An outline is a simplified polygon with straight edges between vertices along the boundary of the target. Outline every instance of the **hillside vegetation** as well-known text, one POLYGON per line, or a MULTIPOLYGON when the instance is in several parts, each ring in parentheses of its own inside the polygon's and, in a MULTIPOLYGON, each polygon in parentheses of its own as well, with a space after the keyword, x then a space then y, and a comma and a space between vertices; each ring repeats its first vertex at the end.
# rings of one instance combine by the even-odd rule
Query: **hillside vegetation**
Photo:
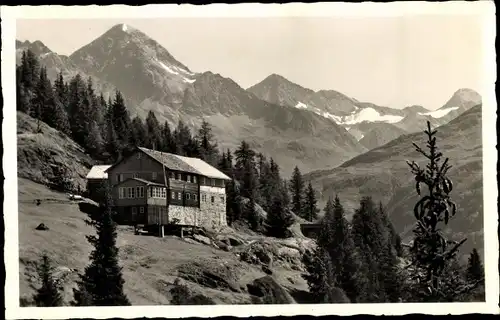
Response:
POLYGON ((85 177, 92 166, 95 162, 85 153, 83 148, 77 144, 68 136, 42 122, 37 120, 22 112, 17 112, 17 146, 18 176, 24 178, 43 184, 48 185, 55 183, 63 176, 68 179, 71 191, 85 190, 86 186, 85 177))
MULTIPOLYGON (((305 178, 311 180, 316 188, 323 196, 320 203, 324 203, 331 194, 338 193, 345 204, 348 214, 352 214, 361 196, 371 196, 375 199, 385 204, 386 210, 398 231, 406 241, 412 236, 413 218, 413 207, 417 199, 414 189, 414 181, 405 160, 414 160, 421 163, 424 159, 413 149, 412 142, 422 145, 425 137, 421 132, 402 136, 382 146, 354 158, 332 170, 323 170, 310 173, 305 178)), ((448 175, 453 179, 455 187, 452 194, 458 206, 458 214, 447 230, 457 236, 466 235, 470 237, 464 245, 463 253, 468 253, 474 246, 482 250, 483 244, 483 215, 482 156, 481 105, 470 109, 449 123, 438 128, 437 138, 443 153, 450 158, 450 164, 453 166, 448 175)))

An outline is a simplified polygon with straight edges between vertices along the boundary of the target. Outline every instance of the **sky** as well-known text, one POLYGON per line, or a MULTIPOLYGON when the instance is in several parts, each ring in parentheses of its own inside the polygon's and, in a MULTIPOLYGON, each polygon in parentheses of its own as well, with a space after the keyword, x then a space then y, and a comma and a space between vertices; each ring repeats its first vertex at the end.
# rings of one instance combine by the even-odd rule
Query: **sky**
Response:
POLYGON ((315 90, 336 90, 359 100, 399 109, 411 105, 421 105, 432 110, 441 107, 459 88, 471 88, 481 93, 483 77, 483 65, 482 21, 479 15, 427 15, 423 16, 389 17, 301 17, 217 18, 203 17, 136 19, 85 19, 17 20, 16 39, 21 40, 40 40, 54 52, 68 55, 101 35, 116 24, 124 23, 140 30, 163 45, 175 58, 196 72, 210 71, 231 78, 244 88, 252 86, 271 74, 279 74, 300 85, 315 90))

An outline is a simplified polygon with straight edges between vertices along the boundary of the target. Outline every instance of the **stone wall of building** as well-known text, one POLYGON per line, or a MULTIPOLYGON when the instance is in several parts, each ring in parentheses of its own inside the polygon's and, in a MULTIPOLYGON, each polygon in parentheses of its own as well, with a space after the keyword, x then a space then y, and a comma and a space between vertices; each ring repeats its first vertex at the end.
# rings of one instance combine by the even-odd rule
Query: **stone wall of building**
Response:
POLYGON ((200 208, 192 207, 186 207, 174 205, 169 205, 168 217, 170 222, 172 222, 178 219, 178 224, 187 225, 193 225, 208 228, 217 228, 223 226, 227 226, 226 213, 226 201, 225 190, 224 188, 210 187, 200 187, 200 208))
POLYGON ((226 199, 225 188, 202 186, 200 188, 200 215, 198 220, 200 224, 205 225, 210 225, 214 228, 222 226, 227 226, 226 213, 226 199))

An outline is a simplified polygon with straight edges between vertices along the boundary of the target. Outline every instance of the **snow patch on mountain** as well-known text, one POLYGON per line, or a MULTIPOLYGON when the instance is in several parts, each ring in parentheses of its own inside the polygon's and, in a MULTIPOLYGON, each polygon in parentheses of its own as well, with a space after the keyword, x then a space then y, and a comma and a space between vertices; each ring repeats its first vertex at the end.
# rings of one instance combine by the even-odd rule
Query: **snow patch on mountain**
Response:
POLYGON ((172 69, 175 68, 176 70, 183 71, 185 72, 183 73, 189 73, 190 75, 194 75, 193 74, 181 68, 174 66, 171 68, 162 62, 160 61, 158 61, 161 66, 168 72, 175 75, 179 75, 185 83, 193 83, 197 80, 195 79, 189 79, 182 75, 178 72, 172 69))
POLYGON ((359 138, 356 140, 360 141, 364 136, 364 134, 361 134, 359 138))
POLYGON ((372 108, 364 108, 358 113, 352 115, 346 116, 343 120, 343 124, 355 124, 360 123, 365 121, 372 122, 379 122, 396 123, 402 120, 405 117, 394 115, 381 115, 379 112, 372 108))
POLYGON ((305 104, 299 101, 296 105, 295 108, 300 109, 308 109, 308 106, 305 104))
POLYGON ((446 115, 450 112, 459 108, 460 107, 449 107, 451 108, 441 109, 424 113, 417 113, 420 115, 430 116, 434 118, 440 118, 446 115))
POLYGON ((127 25, 126 24, 122 24, 122 30, 123 32, 127 32, 127 25))
POLYGON ((182 68, 175 66, 173 66, 173 68, 179 71, 188 75, 192 76, 195 74, 193 73, 188 71, 182 68))

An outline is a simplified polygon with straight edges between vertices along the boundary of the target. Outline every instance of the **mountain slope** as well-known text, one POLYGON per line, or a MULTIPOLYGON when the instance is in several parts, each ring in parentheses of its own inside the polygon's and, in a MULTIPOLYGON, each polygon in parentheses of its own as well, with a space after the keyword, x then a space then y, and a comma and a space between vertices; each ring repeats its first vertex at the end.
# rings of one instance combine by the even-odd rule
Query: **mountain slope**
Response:
POLYGON ((289 175, 295 165, 302 165, 302 170, 306 171, 335 166, 367 150, 344 128, 336 124, 333 120, 305 110, 286 108, 260 99, 250 92, 242 88, 233 80, 212 72, 194 73, 188 67, 177 60, 163 47, 140 31, 128 25, 121 24, 115 26, 90 43, 77 50, 69 57, 57 56, 57 63, 41 62, 50 69, 65 70, 68 75, 80 70, 85 77, 89 75, 109 93, 109 88, 118 88, 125 97, 130 114, 145 117, 150 110, 154 111, 158 119, 162 122, 166 120, 175 126, 180 119, 196 131, 204 118, 213 125, 214 133, 221 148, 235 149, 243 139, 251 143, 257 151, 272 157, 279 162, 285 175, 289 175))
MULTIPOLYGON (((381 201, 386 205, 386 209, 398 230, 406 237, 411 236, 411 228, 414 221, 412 210, 417 198, 414 188, 414 180, 405 161, 414 160, 424 165, 425 161, 414 149, 412 142, 425 146, 425 137, 422 132, 402 136, 382 146, 355 157, 332 170, 323 170, 310 173, 305 178, 312 181, 317 190, 321 190, 322 202, 337 193, 350 212, 356 207, 361 196, 371 196, 377 201, 381 201)), ((482 147, 481 124, 481 106, 477 105, 465 112, 447 124, 437 128, 438 145, 445 156, 450 158, 450 163, 453 167, 449 173, 449 177, 454 181, 455 189, 451 195, 458 206, 458 214, 449 225, 455 236, 468 235, 470 239, 466 242, 464 253, 474 246, 482 250, 482 219, 483 215, 482 194, 482 147)))
POLYGON ((430 111, 421 106, 416 105, 398 109, 380 106, 370 103, 359 101, 332 90, 321 90, 316 92, 292 82, 281 76, 273 74, 257 84, 247 89, 258 97, 269 102, 309 111, 330 119, 349 130, 349 132, 359 140, 366 136, 371 136, 369 144, 365 141, 365 146, 372 148, 379 146, 393 139, 406 132, 410 133, 419 131, 424 128, 427 120, 436 125, 444 124, 475 105, 481 103, 481 95, 470 89, 461 89, 455 92, 448 102, 441 109, 434 111, 430 111), (379 139, 374 136, 385 136, 379 139), (395 129, 396 125, 400 130, 395 129))

